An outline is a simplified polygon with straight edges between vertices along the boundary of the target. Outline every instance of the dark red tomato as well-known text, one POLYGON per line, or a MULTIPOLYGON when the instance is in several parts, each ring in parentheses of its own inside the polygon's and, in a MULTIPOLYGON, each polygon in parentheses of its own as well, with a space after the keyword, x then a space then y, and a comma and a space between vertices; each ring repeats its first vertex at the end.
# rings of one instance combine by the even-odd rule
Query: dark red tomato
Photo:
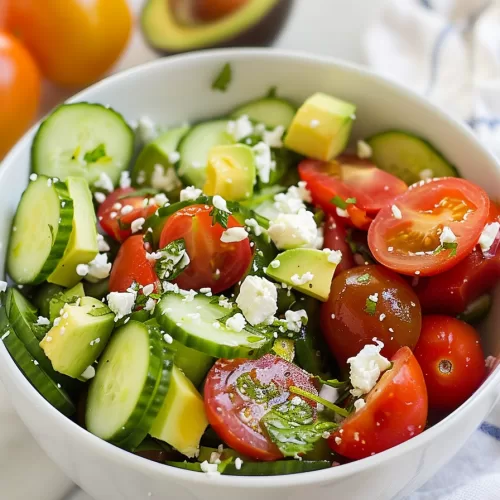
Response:
POLYGON ((304 160, 299 165, 299 174, 302 180, 306 181, 311 192, 313 203, 320 206, 327 213, 337 213, 337 208, 331 201, 336 195, 345 200, 352 198, 356 200, 354 204, 349 203, 347 209, 351 223, 361 229, 368 229, 373 216, 384 206, 396 196, 407 190, 407 185, 396 177, 375 167, 370 161, 363 160, 351 155, 343 155, 331 162, 325 162, 314 160, 304 160))
POLYGON ((339 220, 335 217, 337 216, 329 215, 326 220, 324 227, 324 242, 323 247, 333 250, 340 250, 342 253, 342 258, 335 271, 335 277, 344 270, 352 268, 355 264, 353 254, 347 240, 348 232, 339 220))
POLYGON ((133 196, 134 188, 119 188, 108 195, 105 201, 99 207, 97 213, 100 224, 105 232, 119 242, 123 242, 132 234, 131 225, 133 221, 142 217, 145 219, 154 214, 159 207, 153 203, 145 206, 145 200, 150 198, 143 195, 137 196, 133 196))
POLYGON ((381 264, 402 274, 422 276, 429 276, 441 273, 455 266, 469 254, 475 246, 487 220, 490 204, 487 194, 482 189, 468 181, 457 178, 442 178, 413 185, 407 192, 393 200, 393 204, 384 208, 379 212, 369 230, 368 242, 373 255, 381 264), (439 251, 441 233, 444 227, 448 227, 456 237, 456 247, 439 251))
POLYGON ((154 269, 154 263, 150 262, 146 257, 146 251, 142 235, 134 235, 129 238, 121 245, 116 258, 113 264, 110 275, 109 288, 110 292, 125 292, 134 282, 144 286, 151 284, 155 284, 155 292, 160 291, 160 283, 154 269))
POLYGON ((372 343, 372 339, 376 338, 384 343, 383 355, 390 359, 402 346, 415 347, 419 337, 421 324, 421 311, 417 297, 409 285, 397 274, 379 265, 356 267, 345 271, 333 280, 329 299, 321 307, 321 326, 323 334, 333 354, 341 367, 345 367, 348 358, 355 356, 365 345, 372 343))
POLYGON ((329 444, 333 450, 343 456, 353 459, 362 459, 393 447, 406 441, 422 432, 426 424, 428 409, 427 391, 421 368, 411 350, 407 347, 403 347, 392 357, 393 367, 384 373, 375 387, 367 396, 365 406, 349 417, 343 422, 340 429, 330 437, 329 444))
MULTIPOLYGON (((315 395, 318 394, 309 374, 280 357, 268 354, 258 360, 235 359, 231 360, 222 359, 217 361, 208 374, 204 390, 205 407, 209 423, 224 442, 231 448, 254 459, 269 461, 283 458, 282 454, 261 426, 260 419, 273 407, 295 397, 287 390, 291 386, 295 386, 315 395), (255 384, 259 397, 250 394, 251 390, 244 390, 250 384, 255 384)), ((314 410, 313 419, 316 415, 316 403, 305 400, 314 410)))
POLYGON ((471 396, 478 388, 486 376, 485 361, 478 334, 475 329, 466 323, 452 317, 436 315, 423 317, 421 336, 415 348, 414 353, 422 369, 427 387, 430 408, 442 410, 453 411, 471 396))
MULTIPOLYGON (((241 280, 251 263, 252 259, 252 252, 248 238, 238 242, 226 243, 221 242, 221 238, 224 228, 218 224, 212 225, 212 218, 209 214, 213 208, 206 205, 193 205, 178 211, 169 218, 162 231, 160 239, 160 248, 164 247, 170 242, 181 238, 185 240, 186 249, 190 259, 190 263, 174 282, 182 288, 198 290, 205 287, 211 288, 213 293, 219 293, 229 288, 241 280)), ((228 217, 228 228, 241 226, 232 215, 228 217)))
MULTIPOLYGON (((464 311, 469 304, 479 297, 493 288, 500 280, 500 231, 489 251, 484 254, 478 246, 463 260, 446 272, 431 277, 419 279, 414 289, 420 300, 422 308, 425 313, 440 313, 452 315, 456 315, 464 311)), ((488 223, 500 220, 498 208, 491 202, 488 223)))

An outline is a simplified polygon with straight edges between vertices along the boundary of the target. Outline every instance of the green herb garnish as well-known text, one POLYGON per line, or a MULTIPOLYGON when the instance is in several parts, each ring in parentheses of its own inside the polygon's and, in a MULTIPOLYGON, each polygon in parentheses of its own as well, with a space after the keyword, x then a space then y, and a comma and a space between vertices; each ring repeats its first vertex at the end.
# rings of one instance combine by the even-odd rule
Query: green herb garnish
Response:
POLYGON ((356 202, 356 198, 350 197, 345 200, 338 195, 336 195, 331 199, 331 203, 343 210, 345 210, 346 209, 348 204, 355 204, 356 202))
POLYGON ((92 308, 87 314, 90 316, 94 317, 98 317, 103 316, 109 314, 111 312, 109 308, 105 306, 97 308, 92 308))
POLYGON ((230 214, 230 213, 224 210, 221 210, 215 207, 213 207, 213 208, 209 215, 212 217, 212 226, 214 226, 218 224, 225 229, 227 229, 228 222, 228 218, 230 214))
POLYGON ((364 284, 369 283, 371 278, 370 274, 366 273, 357 278, 357 282, 360 283, 364 284))
POLYGON ((436 255, 445 250, 451 250, 449 257, 454 257, 457 253, 458 242, 446 242, 437 247, 434 251, 434 255, 436 255))
POLYGON ((376 302, 369 297, 366 300, 365 309, 364 309, 368 314, 373 315, 376 313, 376 308, 377 302, 376 302))
POLYGON ((259 380, 255 380, 249 373, 244 373, 238 377, 236 384, 240 393, 248 397, 258 404, 265 404, 278 397, 281 395, 280 390, 273 381, 266 385, 261 383, 259 380))
POLYGON ((231 81, 232 77, 232 69, 230 63, 226 63, 212 84, 212 89, 224 92, 226 91, 231 81))
POLYGON ((308 392, 295 386, 292 386, 288 388, 290 392, 304 397, 310 400, 320 404, 337 414, 341 415, 343 417, 349 416, 349 412, 343 408, 342 408, 319 396, 308 392))
POLYGON ((177 277, 189 263, 189 258, 186 251, 184 239, 178 239, 171 242, 165 247, 159 251, 161 253, 161 257, 156 261, 155 268, 156 273, 160 280, 167 280, 171 281, 177 277))

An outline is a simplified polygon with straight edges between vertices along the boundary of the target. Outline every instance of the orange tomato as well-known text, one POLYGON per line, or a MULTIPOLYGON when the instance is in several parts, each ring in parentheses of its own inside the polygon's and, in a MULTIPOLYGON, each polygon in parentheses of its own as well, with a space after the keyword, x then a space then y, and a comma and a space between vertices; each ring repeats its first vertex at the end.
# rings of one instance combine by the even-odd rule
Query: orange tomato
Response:
POLYGON ((127 43, 131 29, 132 19, 126 0, 53 0, 49 2, 38 0, 16 0, 13 4, 13 28, 21 37, 38 62, 43 74, 53 82, 62 86, 82 86, 92 83, 104 74, 118 58, 127 43))
POLYGON ((39 102, 40 94, 40 74, 36 64, 29 53, 17 39, 8 33, 0 32, 0 159, 4 156, 26 129, 35 117, 39 102))

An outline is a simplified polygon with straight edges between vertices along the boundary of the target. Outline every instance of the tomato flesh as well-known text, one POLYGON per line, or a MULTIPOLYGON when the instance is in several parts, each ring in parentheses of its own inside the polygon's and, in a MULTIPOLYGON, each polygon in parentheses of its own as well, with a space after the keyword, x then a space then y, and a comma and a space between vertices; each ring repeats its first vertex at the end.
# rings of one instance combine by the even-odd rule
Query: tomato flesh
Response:
MULTIPOLYGON (((236 359, 232 360, 219 359, 208 373, 204 390, 205 409, 210 424, 219 436, 228 446, 245 455, 258 460, 271 461, 281 459, 283 455, 261 427, 260 420, 271 408, 297 396, 289 392, 288 387, 295 386, 315 395, 318 393, 309 375, 297 366, 277 356, 268 354, 257 360, 236 359), (262 385, 264 395, 271 383, 277 388, 270 399, 263 398, 259 400, 253 399, 242 388, 240 380, 242 376, 251 378, 253 382, 262 385)), ((305 400, 315 411, 317 403, 305 400)))
POLYGON ((375 387, 367 396, 365 406, 350 416, 341 424, 341 428, 333 434, 329 441, 331 448, 342 456, 352 459, 362 459, 393 447, 406 441, 422 432, 426 424, 428 409, 427 391, 422 371, 414 355, 408 347, 403 347, 392 357, 393 367, 384 373, 375 387))
POLYGON ((347 359, 354 356, 375 337, 384 343, 382 354, 390 359, 402 346, 414 347, 418 340, 421 324, 421 311, 417 297, 409 285, 399 276, 393 272, 378 265, 356 267, 343 272, 333 280, 329 298, 321 307, 321 329, 332 353, 341 367, 346 367, 347 359), (367 307, 367 300, 376 295, 377 301, 367 307))
POLYGON ((353 255, 347 240, 348 235, 345 228, 336 216, 329 215, 325 221, 324 230, 324 242, 323 247, 333 250, 340 250, 342 253, 342 258, 335 271, 335 277, 344 270, 352 268, 355 264, 353 255))
POLYGON ((391 206, 387 206, 380 211, 369 229, 368 242, 374 257, 383 265, 403 274, 421 276, 431 276, 448 270, 467 257, 476 244, 487 220, 490 202, 485 192, 477 186, 463 179, 453 178, 441 178, 412 186, 407 192, 394 199, 391 206), (455 248, 441 249, 440 235, 445 227, 449 228, 456 237, 455 248), (396 216, 398 209, 401 213, 400 217, 396 216))
POLYGON ((144 286, 151 284, 155 284, 155 293, 161 290, 160 283, 154 269, 154 264, 149 261, 146 257, 146 251, 142 235, 134 235, 127 239, 121 246, 112 267, 110 275, 109 288, 110 292, 124 292, 134 283, 144 286))
POLYGON ((462 321, 447 316, 433 315, 423 318, 421 335, 416 347, 414 353, 422 369, 428 391, 429 407, 435 409, 453 411, 471 396, 478 388, 486 376, 486 367, 478 333, 473 327, 462 321))
MULTIPOLYGON (((175 283, 184 289, 190 289, 211 288, 213 293, 218 293, 229 288, 241 280, 251 263, 252 259, 252 252, 248 238, 238 242, 226 243, 221 242, 221 238, 224 228, 218 224, 212 225, 212 218, 210 214, 212 208, 206 205, 193 205, 178 211, 168 219, 162 231, 160 239, 160 247, 164 248, 170 242, 179 239, 184 239, 190 263, 176 279, 175 283)), ((233 216, 229 216, 227 228, 242 227, 233 216)))

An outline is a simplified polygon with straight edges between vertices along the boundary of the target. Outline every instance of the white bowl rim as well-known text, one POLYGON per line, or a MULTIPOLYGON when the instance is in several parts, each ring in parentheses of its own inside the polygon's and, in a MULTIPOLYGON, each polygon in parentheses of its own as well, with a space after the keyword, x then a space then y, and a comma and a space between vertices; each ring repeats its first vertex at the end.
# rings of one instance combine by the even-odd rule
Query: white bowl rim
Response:
MULTIPOLYGON (((96 453, 107 456, 114 461, 137 469, 148 475, 163 475, 165 479, 174 478, 199 485, 259 489, 266 488, 277 489, 282 487, 305 486, 329 483, 388 462, 400 454, 407 453, 422 447, 444 431, 450 424, 458 419, 462 410, 474 404, 477 400, 485 398, 500 385, 500 365, 493 371, 474 394, 461 406, 441 421, 413 438, 395 447, 370 457, 343 465, 322 470, 283 476, 236 476, 210 475, 176 468, 148 460, 121 449, 95 436, 66 417, 41 396, 22 373, 9 354, 2 342, 0 348, 0 356, 10 372, 13 381, 34 403, 38 409, 64 427, 64 432, 71 433, 79 440, 87 441, 89 447, 96 453)), ((500 170, 500 166, 492 154, 481 145, 467 126, 417 93, 362 66, 327 56, 310 54, 306 52, 271 48, 231 48, 227 49, 211 49, 157 59, 110 76, 79 92, 65 102, 75 102, 88 99, 87 94, 126 79, 143 71, 162 66, 173 66, 178 63, 209 59, 250 59, 254 57, 285 60, 292 62, 313 62, 338 67, 365 78, 376 80, 378 84, 384 85, 408 100, 414 101, 420 106, 443 117, 452 128, 457 129, 478 145, 484 155, 500 170)), ((29 146, 30 136, 40 125, 41 120, 27 131, 5 158, 0 173, 0 187, 6 171, 9 167, 10 158, 15 156, 19 150, 29 146)), ((491 399, 493 400, 500 396, 500 392, 491 399)))

